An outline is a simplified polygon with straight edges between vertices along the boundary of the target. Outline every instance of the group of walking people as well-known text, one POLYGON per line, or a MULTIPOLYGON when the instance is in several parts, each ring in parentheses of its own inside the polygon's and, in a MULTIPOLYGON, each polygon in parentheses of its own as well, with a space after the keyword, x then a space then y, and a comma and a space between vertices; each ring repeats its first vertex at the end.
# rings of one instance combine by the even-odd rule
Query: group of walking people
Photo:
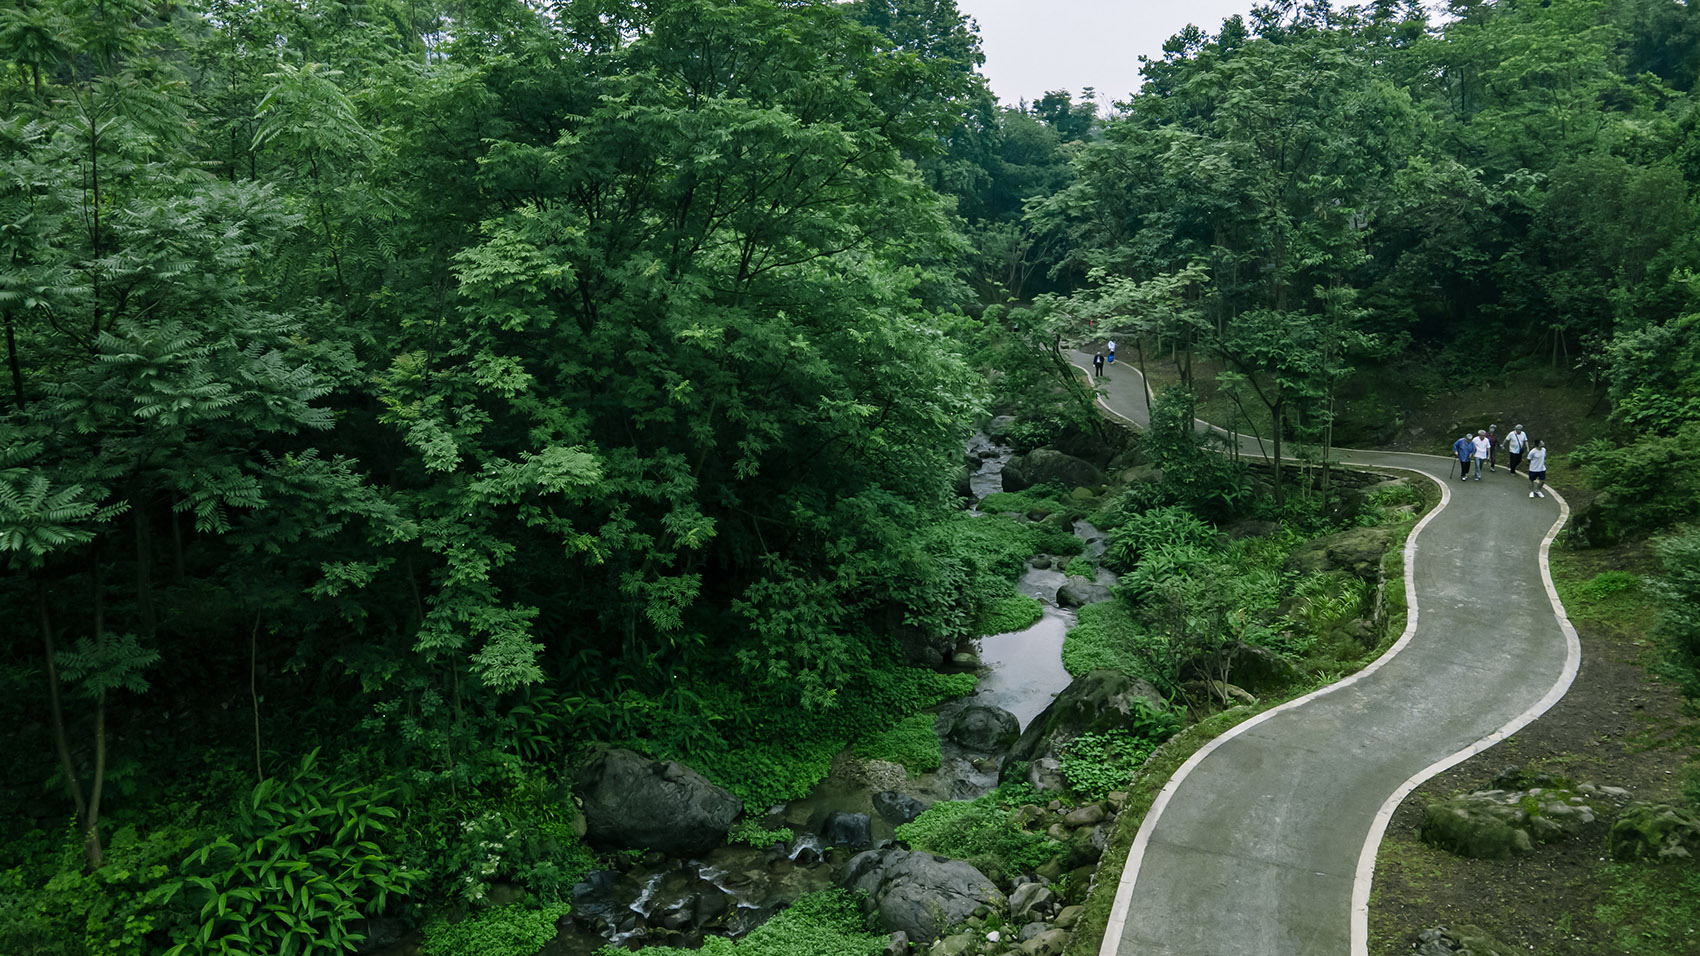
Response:
POLYGON ((1483 471, 1496 472, 1499 451, 1502 443, 1508 456, 1510 474, 1516 475, 1518 466, 1527 458, 1527 475, 1531 483, 1530 498, 1545 497, 1546 462, 1547 452, 1544 441, 1531 441, 1525 431, 1523 425, 1518 424, 1502 438, 1497 433, 1497 425, 1491 425, 1486 429, 1480 429, 1473 435, 1466 433, 1452 446, 1460 465, 1460 481, 1481 480, 1483 471))
MULTIPOLYGON (((1095 353, 1093 359, 1094 379, 1103 377, 1106 366, 1104 353, 1095 353)), ((1108 364, 1113 365, 1115 361, 1116 344, 1113 339, 1107 341, 1108 364)))

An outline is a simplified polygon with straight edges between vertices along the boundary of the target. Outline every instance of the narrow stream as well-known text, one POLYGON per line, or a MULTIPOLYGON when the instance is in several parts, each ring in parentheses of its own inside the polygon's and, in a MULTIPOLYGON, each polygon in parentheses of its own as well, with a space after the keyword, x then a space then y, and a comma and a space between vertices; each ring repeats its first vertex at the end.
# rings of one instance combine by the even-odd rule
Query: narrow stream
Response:
MULTIPOLYGON (((914 807, 942 800, 973 799, 997 784, 1000 757, 967 751, 945 737, 954 716, 969 705, 990 705, 1013 713, 1024 729, 1071 681, 1060 660, 1064 636, 1076 619, 1074 612, 1057 606, 1057 592, 1067 579, 1060 570, 1029 567, 1017 583, 1018 591, 1042 602, 1042 618, 1024 630, 981 637, 974 642, 982 667, 976 692, 934 708, 941 743, 941 766, 935 772, 877 782, 833 776, 821 781, 808 796, 772 809, 763 825, 790 827, 796 836, 788 843, 765 848, 726 845, 699 859, 656 859, 621 873, 598 871, 574 888, 572 923, 538 956, 586 956, 605 944, 696 946, 705 934, 742 935, 801 895, 832 885, 851 853, 895 839, 896 824, 880 814, 875 798, 915 801, 914 807)), ((981 434, 968 443, 969 485, 975 502, 1002 489, 1002 470, 1012 451, 981 434)), ((1087 544, 1088 557, 1102 554, 1102 534, 1080 521, 1074 530, 1087 544)), ((1100 572, 1099 583, 1108 584, 1108 572, 1100 572)))

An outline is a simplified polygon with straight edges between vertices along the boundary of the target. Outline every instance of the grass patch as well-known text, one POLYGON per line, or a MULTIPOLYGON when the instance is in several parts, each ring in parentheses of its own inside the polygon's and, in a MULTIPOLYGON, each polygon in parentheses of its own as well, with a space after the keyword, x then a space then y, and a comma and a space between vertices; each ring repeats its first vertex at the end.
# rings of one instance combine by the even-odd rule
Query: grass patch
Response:
POLYGON ((427 956, 528 956, 536 952, 557 935, 556 923, 570 911, 570 904, 560 903, 534 909, 518 904, 496 907, 478 912, 459 922, 433 921, 425 926, 421 952, 427 956))
POLYGON ((1096 580, 1097 568, 1090 560, 1084 557, 1075 557, 1069 561, 1064 570, 1065 575, 1085 577, 1090 580, 1096 580))
POLYGON ((981 635, 1003 634, 1024 630, 1040 620, 1043 614, 1043 604, 1036 599, 1025 595, 1017 594, 998 600, 983 610, 975 626, 976 632, 981 635))
POLYGON ((1604 624, 1639 631, 1650 629, 1653 622, 1653 605, 1642 578, 1634 573, 1622 570, 1605 570, 1590 576, 1566 556, 1554 555, 1551 564, 1555 586, 1571 619, 1604 624))
POLYGON ((1607 901, 1596 905, 1594 917, 1608 929, 1620 952, 1629 956, 1664 956, 1668 954, 1693 952, 1700 939, 1700 871, 1692 864, 1646 865, 1614 864, 1604 868, 1602 875, 1608 884, 1607 901))

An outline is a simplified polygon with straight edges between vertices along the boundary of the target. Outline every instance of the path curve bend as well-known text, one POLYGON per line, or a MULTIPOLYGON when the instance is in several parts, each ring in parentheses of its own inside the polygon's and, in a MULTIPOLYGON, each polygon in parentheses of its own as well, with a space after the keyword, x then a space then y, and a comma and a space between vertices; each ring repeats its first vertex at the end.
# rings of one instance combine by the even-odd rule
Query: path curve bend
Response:
MULTIPOLYGON (((1406 453, 1339 450, 1345 464, 1417 473, 1439 486, 1442 502, 1419 521, 1405 545, 1406 630, 1386 654, 1355 675, 1251 719, 1210 742, 1178 770, 1153 803, 1131 849, 1099 954, 1106 956, 1367 956, 1369 889, 1377 849, 1394 808, 1420 782, 1486 749, 1538 717, 1564 696, 1580 664, 1580 645, 1551 584, 1547 551, 1569 514, 1558 492, 1531 499, 1529 481, 1499 468, 1477 481, 1459 482, 1451 458, 1406 453)), ((1136 369, 1116 365, 1097 383, 1099 404, 1109 413, 1140 427, 1147 425, 1145 385, 1136 369)), ((1074 351, 1067 357, 1090 378, 1092 356, 1074 351)), ((1262 455, 1254 440, 1242 440, 1242 453, 1262 455)))

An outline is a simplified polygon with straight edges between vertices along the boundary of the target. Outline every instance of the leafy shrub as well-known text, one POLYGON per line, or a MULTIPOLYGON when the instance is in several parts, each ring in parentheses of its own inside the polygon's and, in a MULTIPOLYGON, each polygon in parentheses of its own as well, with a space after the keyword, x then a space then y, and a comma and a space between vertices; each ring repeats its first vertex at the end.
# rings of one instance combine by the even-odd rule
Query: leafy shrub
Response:
MULTIPOLYGON (((1354 576, 1339 574, 1312 573, 1300 579, 1293 591, 1294 602, 1287 618, 1313 636, 1324 634, 1333 628, 1363 615, 1370 590, 1366 582, 1354 576)), ((1296 647, 1292 650, 1303 652, 1303 648, 1296 647)))
POLYGON ((1169 388, 1160 393, 1153 402, 1148 430, 1140 434, 1138 442, 1147 459, 1162 471, 1155 494, 1163 503, 1184 505, 1196 513, 1218 519, 1229 518, 1252 501, 1252 484, 1243 466, 1220 452, 1223 440, 1214 433, 1200 433, 1193 428, 1193 397, 1182 388, 1169 388))
POLYGON ((1111 791, 1125 788, 1133 773, 1156 747, 1154 743, 1141 739, 1126 731, 1116 730, 1105 734, 1083 734, 1070 741, 1059 755, 1060 770, 1071 789, 1088 800, 1101 799, 1111 791))
MULTIPOLYGON (((636 950, 631 956, 874 956, 882 951, 888 940, 887 935, 873 930, 855 898, 843 889, 832 889, 804 896, 743 938, 735 941, 719 937, 706 937, 699 949, 680 949, 669 947, 646 947, 636 950)), ((628 951, 605 946, 597 956, 628 956, 628 951)))
POLYGON ((983 611, 974 629, 981 635, 1001 634, 1024 630, 1038 621, 1043 616, 1043 604, 1036 599, 1025 595, 1015 594, 995 602, 983 611))
POLYGON ((745 845, 760 849, 791 841, 795 836, 794 831, 788 827, 769 829, 762 827, 760 818, 746 817, 734 824, 727 836, 727 842, 745 845))
POLYGON ((317 768, 314 749, 288 779, 266 778, 238 808, 235 831, 199 849, 185 862, 187 893, 201 903, 198 931, 169 951, 168 955, 345 952, 363 938, 355 929, 362 917, 381 915, 392 897, 406 896, 422 874, 398 864, 378 843, 399 813, 388 801, 389 794, 370 785, 330 779, 317 768))
POLYGON ((1105 559, 1113 568, 1125 572, 1133 570, 1145 556, 1160 549, 1180 547, 1207 551, 1213 547, 1217 537, 1216 531, 1187 509, 1175 506, 1156 507, 1150 510, 1129 513, 1125 502, 1117 516, 1121 520, 1109 530, 1105 559))
POLYGON ((1210 574, 1211 553, 1203 547, 1185 544, 1163 544, 1150 548, 1142 553, 1140 560, 1119 582, 1115 593, 1135 605, 1147 602, 1163 587, 1171 587, 1179 582, 1194 579, 1204 580, 1214 576, 1210 574))
POLYGON ((1689 666, 1691 694, 1700 684, 1700 531, 1688 530, 1662 540, 1654 547, 1662 562, 1662 575, 1652 582, 1652 590, 1657 599, 1654 633, 1668 642, 1689 666))
POLYGON ((1570 459, 1580 465, 1590 484, 1603 493, 1586 514, 1595 543, 1604 544, 1622 533, 1634 533, 1681 522, 1700 513, 1700 475, 1692 465, 1700 456, 1700 420, 1687 423, 1672 435, 1645 435, 1632 444, 1615 447, 1603 440, 1592 441, 1572 453, 1570 459))
POLYGON ((478 911, 457 923, 438 920, 424 926, 422 952, 426 956, 531 956, 557 936, 557 924, 571 909, 567 903, 555 903, 536 908, 513 904, 478 911))
MULTIPOLYGON (((165 941, 183 932, 192 918, 183 900, 170 900, 177 887, 172 878, 182 857, 201 837, 194 829, 166 824, 143 833, 131 826, 121 827, 106 840, 102 866, 92 872, 85 872, 81 835, 73 824, 66 827, 56 872, 41 885, 32 886, 23 867, 0 872, 0 951, 11 956, 79 956, 98 954, 121 956, 164 949, 165 941)), ((195 816, 194 808, 164 808, 184 816, 195 816)))
POLYGON ((859 741, 852 748, 856 755, 865 758, 883 760, 901 764, 912 773, 924 773, 937 769, 942 759, 940 741, 936 732, 933 715, 926 713, 916 713, 872 736, 859 741))
POLYGON ((1033 870, 1052 859, 1063 847, 1042 834, 1026 832, 1015 826, 1012 805, 1032 798, 1031 790, 999 788, 973 801, 943 801, 934 804, 913 821, 897 828, 897 837, 916 850, 967 861, 995 880, 1012 877, 1019 872, 1033 870))

